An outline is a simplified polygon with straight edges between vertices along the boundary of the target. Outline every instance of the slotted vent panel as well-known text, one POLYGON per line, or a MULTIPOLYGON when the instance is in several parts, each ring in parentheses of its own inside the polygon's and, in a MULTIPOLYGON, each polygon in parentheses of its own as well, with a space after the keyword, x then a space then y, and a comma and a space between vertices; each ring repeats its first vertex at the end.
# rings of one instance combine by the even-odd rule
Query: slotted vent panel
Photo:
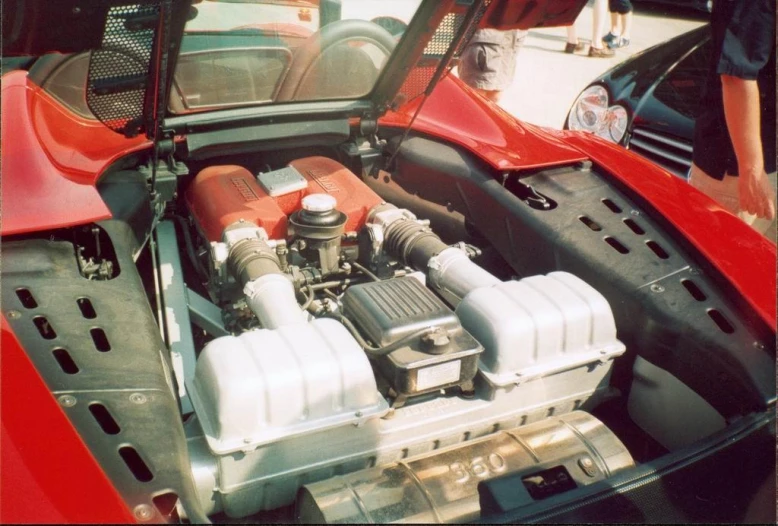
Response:
POLYGON ((136 135, 140 129, 143 117, 146 92, 160 6, 156 3, 146 3, 112 7, 108 13, 101 48, 91 53, 88 77, 87 102, 90 109, 97 118, 112 130, 127 135, 136 135))

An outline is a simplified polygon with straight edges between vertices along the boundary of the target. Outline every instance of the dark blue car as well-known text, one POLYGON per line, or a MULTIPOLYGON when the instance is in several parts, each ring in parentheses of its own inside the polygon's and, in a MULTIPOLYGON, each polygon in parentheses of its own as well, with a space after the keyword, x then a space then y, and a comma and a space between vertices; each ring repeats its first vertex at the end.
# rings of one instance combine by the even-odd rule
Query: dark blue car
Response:
POLYGON ((708 24, 637 54, 594 80, 578 97, 572 107, 565 122, 565 128, 589 130, 607 139, 618 143, 653 161, 680 177, 686 177, 691 166, 694 123, 707 73, 711 50, 708 24))

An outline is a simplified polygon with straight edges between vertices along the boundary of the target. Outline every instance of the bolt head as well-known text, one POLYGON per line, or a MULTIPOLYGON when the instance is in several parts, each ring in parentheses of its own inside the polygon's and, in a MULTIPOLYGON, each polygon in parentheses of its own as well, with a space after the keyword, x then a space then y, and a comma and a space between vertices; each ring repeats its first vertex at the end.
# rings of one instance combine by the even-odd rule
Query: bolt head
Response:
POLYGON ((636 216, 636 217, 640 215, 640 211, 634 209, 630 211, 630 213, 632 216, 636 216))
POLYGON ((144 395, 140 393, 134 393, 129 396, 129 400, 133 403, 138 404, 145 404, 148 400, 148 398, 144 395))
POLYGON ((590 477, 594 477, 597 473, 597 469, 595 464, 591 458, 587 456, 578 459, 578 464, 586 475, 590 477))
POLYGON ((12 310, 7 312, 7 315, 9 319, 18 319, 21 317, 21 313, 20 312, 15 310, 12 310))
POLYGON ((142 504, 135 507, 133 511, 136 518, 143 521, 147 521, 153 518, 154 512, 152 507, 146 504, 142 504))
POLYGON ((71 407, 75 406, 77 402, 76 398, 70 395, 63 395, 58 398, 61 405, 65 407, 71 407))
POLYGON ((422 339, 423 344, 428 348, 439 348, 447 346, 450 342, 447 332, 441 328, 436 328, 435 330, 423 336, 422 339))
POLYGON ((653 292, 657 293, 661 293, 665 291, 665 289, 663 286, 656 284, 652 285, 651 284, 650 290, 653 292))

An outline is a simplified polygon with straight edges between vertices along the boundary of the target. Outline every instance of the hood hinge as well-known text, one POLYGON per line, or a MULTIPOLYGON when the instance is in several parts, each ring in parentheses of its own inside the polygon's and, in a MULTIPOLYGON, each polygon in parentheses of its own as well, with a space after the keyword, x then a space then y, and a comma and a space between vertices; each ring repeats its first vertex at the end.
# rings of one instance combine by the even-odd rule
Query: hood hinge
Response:
POLYGON ((176 149, 175 136, 173 130, 160 129, 156 135, 150 167, 145 168, 149 179, 149 184, 152 201, 156 202, 165 203, 175 198, 177 190, 177 181, 179 176, 188 174, 188 169, 184 163, 177 162, 174 157, 176 149))
POLYGON ((371 176, 377 176, 378 172, 383 166, 383 153, 385 149, 385 141, 379 139, 377 134, 378 130, 378 119, 370 115, 363 115, 352 133, 352 139, 344 144, 341 149, 347 161, 347 165, 351 171, 363 178, 371 176))

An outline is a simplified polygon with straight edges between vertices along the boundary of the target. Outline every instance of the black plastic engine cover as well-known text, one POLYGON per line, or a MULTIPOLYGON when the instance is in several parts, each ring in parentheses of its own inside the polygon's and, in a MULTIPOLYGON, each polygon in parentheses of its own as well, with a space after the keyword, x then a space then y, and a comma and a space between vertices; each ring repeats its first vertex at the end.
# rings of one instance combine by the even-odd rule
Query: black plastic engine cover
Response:
POLYGON ((407 396, 419 394, 463 384, 472 380, 477 372, 477 362, 483 348, 462 326, 453 311, 415 278, 407 277, 352 286, 346 291, 343 301, 345 315, 354 322, 362 333, 376 345, 387 346, 406 338, 411 337, 407 344, 377 360, 379 370, 398 394, 407 396), (448 342, 436 348, 425 344, 421 337, 412 339, 411 335, 430 327, 437 327, 445 331, 448 342))

